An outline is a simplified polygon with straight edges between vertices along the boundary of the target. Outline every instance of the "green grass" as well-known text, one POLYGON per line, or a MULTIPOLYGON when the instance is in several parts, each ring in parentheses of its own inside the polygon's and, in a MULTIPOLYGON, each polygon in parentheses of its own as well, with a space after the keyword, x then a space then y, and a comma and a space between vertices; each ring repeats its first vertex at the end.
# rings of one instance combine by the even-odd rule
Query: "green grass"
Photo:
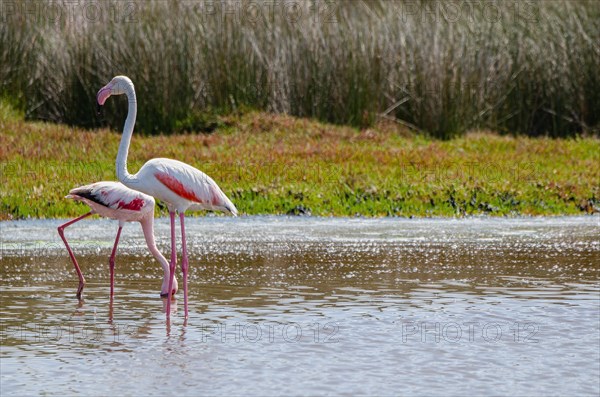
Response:
MULTIPOLYGON (((501 136, 487 132, 477 132, 449 140, 442 141, 414 135, 392 123, 379 123, 372 128, 360 129, 325 124, 312 120, 254 112, 219 118, 217 130, 211 135, 194 134, 147 136, 134 133, 129 160, 129 169, 134 173, 148 158, 171 157, 192 164, 212 176, 243 214, 287 214, 308 212, 321 216, 461 216, 475 214, 498 215, 549 215, 590 213, 600 208, 600 141, 596 138, 559 139, 501 136)), ((9 111, 1 111, 0 130, 1 187, 0 219, 47 218, 75 216, 84 212, 81 205, 63 198, 72 187, 103 180, 115 180, 115 159, 121 134, 106 129, 93 131, 48 123, 26 122, 9 111)), ((166 216, 164 207, 157 212, 166 216)))
MULTIPOLYGON (((438 138, 451 138, 475 129, 540 136, 571 137, 582 133, 597 136, 600 130, 600 1, 588 0, 469 1, 465 0, 241 1, 96 1, 92 10, 85 2, 69 3, 43 0, 7 3, 0 27, 0 97, 11 96, 30 119, 54 121, 89 128, 104 125, 94 114, 94 94, 116 74, 127 74, 137 86, 139 106, 138 130, 151 134, 178 132, 206 122, 199 113, 224 114, 244 108, 291 115, 362 128, 375 125, 382 118, 395 120, 438 138)), ((123 100, 110 101, 105 117, 111 126, 119 125, 124 116, 123 100)))

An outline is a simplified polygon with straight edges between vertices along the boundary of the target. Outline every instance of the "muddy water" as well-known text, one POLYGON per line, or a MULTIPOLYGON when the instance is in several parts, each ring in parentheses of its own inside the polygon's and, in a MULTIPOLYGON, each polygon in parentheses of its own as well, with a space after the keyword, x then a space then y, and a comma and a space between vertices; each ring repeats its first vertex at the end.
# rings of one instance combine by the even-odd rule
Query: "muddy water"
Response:
MULTIPOLYGON (((117 259, 115 298, 109 301, 108 258, 117 224, 108 220, 85 220, 66 230, 87 279, 83 304, 74 299, 77 277, 55 230, 59 221, 1 222, 1 395, 201 395, 401 395, 598 395, 600 391, 600 217, 565 218, 435 220, 282 218, 278 217, 216 218, 189 219, 187 226, 190 261, 190 318, 184 325, 182 294, 178 294, 176 313, 167 325, 160 295, 161 269, 145 249, 139 225, 126 225, 117 259)), ((166 255, 169 247, 167 219, 159 219, 156 228, 159 247, 166 255)))

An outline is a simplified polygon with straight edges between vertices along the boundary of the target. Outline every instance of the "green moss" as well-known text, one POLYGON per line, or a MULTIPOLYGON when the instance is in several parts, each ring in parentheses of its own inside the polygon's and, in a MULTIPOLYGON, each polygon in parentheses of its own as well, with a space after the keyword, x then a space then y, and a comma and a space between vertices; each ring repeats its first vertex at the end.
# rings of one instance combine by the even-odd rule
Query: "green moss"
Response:
POLYGON ((0 120, 24 120, 24 111, 20 110, 18 105, 16 101, 5 98, 0 98, 0 120))
MULTIPOLYGON (((512 137, 480 132, 442 141, 411 135, 395 125, 383 124, 364 130, 320 123, 312 120, 252 112, 219 118, 219 127, 211 134, 192 134, 165 136, 133 135, 128 167, 134 172, 149 158, 164 157, 175 158, 193 165, 213 177, 243 214, 310 214, 318 216, 458 216, 484 214, 492 216, 582 214, 597 211, 600 207, 600 140, 596 138, 561 139, 512 137)), ((82 206, 63 198, 72 187, 103 180, 115 180, 114 163, 121 135, 107 130, 87 131, 53 124, 25 122, 16 117, 0 121, 0 132, 3 144, 0 148, 1 168, 0 219, 65 217, 83 213, 82 206)), ((166 208, 157 208, 157 214, 166 215, 166 208)))

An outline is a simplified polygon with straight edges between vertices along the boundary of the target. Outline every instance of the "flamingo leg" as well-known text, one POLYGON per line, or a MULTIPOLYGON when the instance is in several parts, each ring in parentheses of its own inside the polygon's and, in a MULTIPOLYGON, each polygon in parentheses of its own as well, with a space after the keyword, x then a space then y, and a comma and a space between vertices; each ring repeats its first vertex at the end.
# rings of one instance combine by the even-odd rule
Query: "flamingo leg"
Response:
POLYGON ((122 226, 119 226, 116 237, 115 241, 109 261, 110 275, 110 295, 111 299, 113 298, 114 294, 114 278, 115 258, 117 250, 117 247, 122 229, 122 226))
POLYGON ((109 324, 113 324, 113 312, 114 314, 113 305, 114 301, 113 300, 113 296, 110 296, 109 305, 109 318, 108 322, 109 324))
POLYGON ((167 300, 166 315, 168 319, 170 317, 171 303, 171 294, 173 286, 173 282, 175 274, 176 258, 176 251, 175 228, 175 212, 170 210, 171 237, 171 258, 170 265, 169 286, 167 300))
POLYGON ((66 247, 70 257, 73 263, 79 278, 79 284, 76 296, 80 301, 85 284, 85 280, 77 261, 64 235, 64 229, 69 226, 93 214, 93 212, 91 211, 83 215, 61 225, 57 228, 58 232, 66 247))
POLYGON ((182 269, 183 277, 184 299, 184 308, 185 318, 188 319, 188 294, 187 290, 188 268, 188 259, 187 254, 185 233, 184 220, 184 213, 180 213, 180 218, 182 238, 182 269))

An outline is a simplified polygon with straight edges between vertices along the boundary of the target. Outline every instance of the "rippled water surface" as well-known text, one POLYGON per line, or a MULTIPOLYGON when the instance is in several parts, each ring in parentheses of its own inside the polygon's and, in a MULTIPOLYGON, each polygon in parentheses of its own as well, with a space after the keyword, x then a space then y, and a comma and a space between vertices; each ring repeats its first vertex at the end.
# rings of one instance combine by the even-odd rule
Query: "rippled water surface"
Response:
MULTIPOLYGON (((126 224, 117 258, 114 302, 109 299, 108 260, 117 225, 111 220, 83 220, 66 231, 87 280, 83 303, 76 300, 77 276, 56 231, 59 221, 1 222, 1 359, 1 395, 291 395, 600 395, 600 217, 569 218, 428 220, 287 218, 278 217, 188 218, 187 226, 190 261, 190 318, 184 324, 182 294, 178 294, 175 314, 167 325, 160 296, 161 268, 146 251, 139 224, 126 224)), ((158 246, 166 255, 169 249, 167 219, 159 219, 156 225, 158 246)))

